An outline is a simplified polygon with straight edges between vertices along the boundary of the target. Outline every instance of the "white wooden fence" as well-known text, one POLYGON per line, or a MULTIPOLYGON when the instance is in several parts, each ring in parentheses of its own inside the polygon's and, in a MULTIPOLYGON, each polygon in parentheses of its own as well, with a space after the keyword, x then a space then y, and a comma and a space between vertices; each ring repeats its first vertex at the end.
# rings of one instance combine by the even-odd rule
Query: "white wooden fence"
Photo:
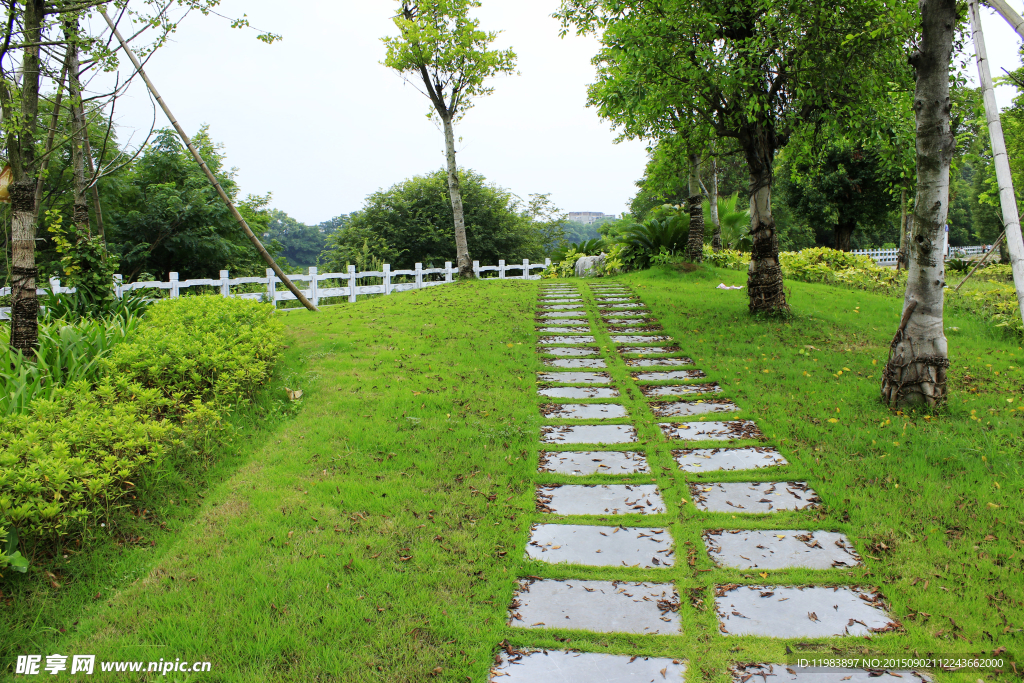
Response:
MULTIPOLYGON (((310 301, 319 306, 321 298, 346 297, 354 303, 359 295, 386 294, 453 283, 453 277, 459 271, 446 261, 444 268, 424 268, 418 262, 413 270, 391 270, 390 264, 383 264, 382 271, 357 272, 351 264, 344 273, 319 273, 317 267, 310 267, 307 274, 297 274, 288 276, 310 301), (359 285, 358 281, 364 278, 376 278, 382 280, 380 284, 359 285), (395 282, 394 279, 408 279, 412 281, 395 282), (346 286, 336 286, 343 281, 346 286)), ((122 298, 126 292, 148 289, 167 289, 171 298, 179 297, 183 289, 199 286, 211 286, 219 288, 221 296, 263 300, 269 302, 296 300, 295 296, 281 284, 281 280, 268 267, 265 277, 247 277, 231 278, 227 270, 221 270, 219 278, 179 280, 178 273, 169 273, 169 282, 152 281, 123 284, 122 275, 114 275, 114 286, 117 297, 122 298), (230 291, 233 286, 264 284, 265 291, 240 293, 230 291)), ((527 258, 520 264, 510 265, 500 259, 497 266, 480 266, 478 261, 473 261, 473 270, 478 278, 487 278, 486 273, 497 273, 495 279, 540 279, 540 274, 531 274, 535 270, 542 270, 551 264, 549 258, 542 264, 531 264, 527 258), (519 275, 508 275, 518 270, 519 275)), ((61 286, 58 279, 50 278, 50 289, 57 293, 73 293, 75 289, 61 286)), ((9 319, 10 308, 0 308, 0 320, 9 319)), ((10 288, 2 288, 0 296, 10 294, 10 288)), ((37 293, 40 297, 47 292, 40 288, 37 293)))
MULTIPOLYGON (((850 254, 870 256, 878 265, 889 265, 897 263, 899 249, 872 249, 870 250, 852 250, 850 254)), ((971 246, 949 247, 949 258, 962 258, 966 256, 984 254, 991 247, 987 245, 985 246, 971 246)))

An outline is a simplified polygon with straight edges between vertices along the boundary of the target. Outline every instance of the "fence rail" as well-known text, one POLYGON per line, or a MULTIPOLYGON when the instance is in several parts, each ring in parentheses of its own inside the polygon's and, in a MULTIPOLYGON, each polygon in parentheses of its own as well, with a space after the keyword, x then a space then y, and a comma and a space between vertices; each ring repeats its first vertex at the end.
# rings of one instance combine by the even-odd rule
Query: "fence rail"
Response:
MULTIPOLYGON (((864 255, 869 256, 879 265, 891 265, 897 262, 899 251, 898 249, 872 249, 870 250, 854 250, 849 253, 856 255, 864 255)), ((948 258, 962 258, 966 256, 970 256, 983 254, 991 249, 991 245, 963 246, 956 247, 952 245, 949 249, 949 254, 948 258)))
MULTIPOLYGON (((358 296, 377 294, 389 295, 398 292, 435 286, 451 283, 458 269, 452 267, 452 262, 446 262, 444 268, 423 268, 421 263, 415 264, 415 269, 391 270, 390 264, 384 264, 381 271, 356 271, 355 266, 349 266, 346 272, 334 273, 319 273, 317 267, 310 267, 307 274, 289 275, 306 297, 317 306, 322 298, 347 297, 349 302, 355 302, 358 296), (379 279, 380 283, 360 285, 358 281, 365 278, 379 279), (395 279, 411 279, 411 281, 395 282, 395 279), (345 287, 336 285, 345 281, 345 287)), ((179 280, 178 273, 169 273, 169 282, 152 281, 123 284, 122 275, 114 275, 114 286, 117 298, 121 298, 128 292, 149 289, 168 290, 171 298, 179 297, 183 289, 199 286, 210 286, 219 288, 221 296, 263 300, 274 303, 296 299, 295 295, 281 285, 281 280, 268 267, 265 277, 247 277, 231 278, 228 270, 221 270, 219 278, 179 280), (253 292, 231 292, 232 287, 255 284, 265 285, 265 291, 253 292)), ((486 273, 497 273, 495 279, 540 279, 531 271, 542 270, 550 265, 550 258, 542 264, 532 264, 525 258, 521 264, 508 264, 500 259, 497 266, 480 266, 478 261, 473 261, 473 271, 477 277, 487 278, 486 273), (517 276, 508 274, 519 271, 517 276)), ((50 290, 56 293, 74 293, 76 289, 61 286, 59 279, 49 278, 50 290)), ((0 320, 9 319, 10 308, 0 308, 0 320)), ((1 288, 0 296, 10 294, 10 288, 1 288)), ((47 292, 38 288, 37 294, 41 296, 47 292)))

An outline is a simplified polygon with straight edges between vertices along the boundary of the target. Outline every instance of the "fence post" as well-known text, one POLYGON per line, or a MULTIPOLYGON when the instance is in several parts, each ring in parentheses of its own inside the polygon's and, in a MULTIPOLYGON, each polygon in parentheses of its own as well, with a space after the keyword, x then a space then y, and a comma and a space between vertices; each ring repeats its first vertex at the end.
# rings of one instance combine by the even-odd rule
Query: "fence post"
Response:
POLYGON ((60 294, 60 280, 54 277, 50 277, 49 282, 50 288, 53 294, 60 294))
POLYGON ((450 283, 453 281, 452 276, 453 275, 452 268, 452 262, 445 262, 445 282, 450 283))
POLYGON ((505 279, 505 260, 500 259, 498 263, 498 269, 499 279, 505 279))
POLYGON ((530 269, 529 259, 523 259, 523 264, 522 279, 529 279, 530 269))
POLYGON ((349 284, 349 302, 353 303, 356 302, 357 293, 356 288, 356 267, 353 265, 348 265, 347 268, 349 284))
POLYGON ((220 270, 220 278, 221 296, 226 298, 230 296, 230 287, 228 282, 229 276, 229 270, 220 270))
POLYGON ((310 299, 316 307, 319 305, 318 283, 318 267, 309 267, 310 285, 310 299))
POLYGON ((479 261, 475 260, 474 260, 472 265, 473 269, 474 277, 478 279, 480 278, 479 265, 479 261))
POLYGON ((391 275, 390 264, 383 264, 383 280, 384 294, 388 296, 391 292, 391 275))
POLYGON ((114 280, 115 296, 119 299, 123 298, 123 276, 120 274, 116 274, 113 276, 114 280))
POLYGON ((266 268, 267 282, 267 294, 270 303, 276 308, 276 274, 272 268, 266 268))
POLYGON ((422 263, 415 263, 415 281, 416 289, 420 289, 423 288, 423 282, 422 263))
POLYGON ((170 298, 177 298, 179 295, 179 274, 176 272, 169 272, 170 292, 170 298))

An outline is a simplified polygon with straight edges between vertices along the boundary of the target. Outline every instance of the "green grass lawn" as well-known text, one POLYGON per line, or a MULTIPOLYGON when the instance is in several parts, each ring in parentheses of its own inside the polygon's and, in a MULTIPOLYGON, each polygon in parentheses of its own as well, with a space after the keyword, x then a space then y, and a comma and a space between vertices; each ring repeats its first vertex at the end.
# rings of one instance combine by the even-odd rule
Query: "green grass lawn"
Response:
MULTIPOLYGON (((745 284, 740 272, 708 269, 686 274, 665 268, 613 278, 630 285, 684 350, 735 401, 791 463, 785 470, 686 474, 675 468, 670 449, 639 391, 630 387, 618 401, 628 408, 653 472, 624 480, 659 484, 668 509, 664 515, 567 518, 537 513, 533 498, 536 483, 608 483, 612 476, 569 477, 537 472, 540 414, 534 373, 542 368, 535 351, 536 282, 503 281, 432 288, 284 317, 291 339, 275 383, 229 450, 237 454, 190 476, 148 482, 145 514, 126 532, 144 540, 120 547, 110 541, 53 565, 59 589, 32 575, 5 588, 0 654, 93 654, 104 660, 210 660, 209 675, 167 674, 166 680, 251 681, 485 681, 499 644, 686 658, 689 683, 724 681, 730 662, 781 662, 795 642, 720 635, 712 607, 714 584, 845 584, 880 589, 904 629, 853 642, 884 653, 989 653, 1002 646, 1019 661, 1024 622, 1022 459, 1024 349, 973 317, 948 315, 951 401, 941 412, 901 415, 879 403, 879 377, 900 312, 901 299, 822 285, 788 283, 794 316, 785 322, 753 320, 746 312, 746 292, 713 289, 718 283, 745 284), (512 629, 504 623, 517 576, 674 581, 681 596, 682 636, 641 636, 512 629), (531 523, 541 521, 667 526, 676 540, 676 566, 657 570, 555 566, 523 559, 531 523), (702 548, 701 531, 724 527, 844 531, 865 559, 866 568, 751 572, 715 568, 702 548), (695 511, 686 485, 692 481, 780 481, 807 480, 825 502, 821 511, 743 516, 695 511), (305 392, 293 420, 283 417, 284 385, 305 392)), ((597 341, 619 386, 632 382, 605 333, 597 341)), ((938 679, 972 681, 994 674, 942 673, 938 679)), ((846 648, 850 640, 811 640, 846 648)))

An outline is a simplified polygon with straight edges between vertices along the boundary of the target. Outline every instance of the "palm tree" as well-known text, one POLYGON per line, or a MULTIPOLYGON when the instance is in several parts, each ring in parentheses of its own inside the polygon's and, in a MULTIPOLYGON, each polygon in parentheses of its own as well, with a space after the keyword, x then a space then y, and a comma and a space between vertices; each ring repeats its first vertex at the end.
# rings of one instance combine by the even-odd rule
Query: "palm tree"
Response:
MULTIPOLYGON (((719 217, 719 227, 721 244, 724 248, 742 251, 750 251, 753 245, 749 235, 750 209, 737 210, 738 192, 728 197, 718 197, 717 201, 719 217)), ((705 224, 711 224, 709 201, 705 199, 702 204, 705 217, 705 224)))

